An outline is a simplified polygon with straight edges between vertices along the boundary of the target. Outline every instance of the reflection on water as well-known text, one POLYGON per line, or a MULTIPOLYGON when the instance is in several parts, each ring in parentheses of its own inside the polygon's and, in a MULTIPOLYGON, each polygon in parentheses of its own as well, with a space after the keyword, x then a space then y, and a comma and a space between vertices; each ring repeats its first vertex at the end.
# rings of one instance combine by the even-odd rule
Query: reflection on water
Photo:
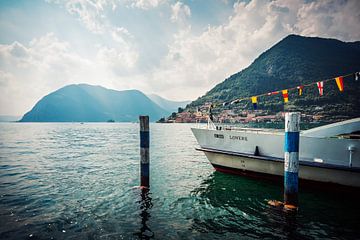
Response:
POLYGON ((271 199, 282 199, 282 183, 222 174, 214 171, 203 153, 195 150, 196 142, 187 124, 151 124, 150 169, 151 188, 148 192, 133 188, 139 185, 139 130, 137 124, 0 124, 0 239, 245 239, 259 238, 272 239, 355 239, 359 237, 360 207, 360 198, 356 191, 341 193, 333 190, 315 189, 300 186, 299 198, 300 209, 296 217, 268 207, 267 201, 271 199))
POLYGON ((151 198, 150 194, 149 189, 145 188, 141 188, 143 189, 140 189, 141 193, 141 200, 139 201, 141 213, 140 212, 141 223, 141 227, 139 231, 140 232, 134 233, 134 235, 139 237, 139 239, 147 239, 154 238, 154 234, 149 227, 147 223, 149 219, 151 216, 149 212, 152 206, 151 198))
POLYGON ((332 189, 331 191, 319 192, 319 188, 311 188, 305 187, 300 190, 300 209, 298 214, 290 214, 271 207, 266 204, 269 199, 277 199, 282 200, 282 182, 275 183, 270 181, 251 179, 245 177, 229 175, 217 172, 215 172, 203 181, 199 187, 191 191, 194 218, 191 228, 200 232, 211 232, 232 238, 238 236, 253 238, 301 239, 310 238, 320 238, 339 237, 344 239, 358 236, 357 224, 358 224, 360 209, 357 204, 360 199, 359 194, 350 191, 336 190, 332 189), (349 204, 354 206, 350 212, 348 208, 349 204), (341 204, 345 198, 348 204, 341 204), (337 217, 341 217, 341 221, 337 221, 337 217))

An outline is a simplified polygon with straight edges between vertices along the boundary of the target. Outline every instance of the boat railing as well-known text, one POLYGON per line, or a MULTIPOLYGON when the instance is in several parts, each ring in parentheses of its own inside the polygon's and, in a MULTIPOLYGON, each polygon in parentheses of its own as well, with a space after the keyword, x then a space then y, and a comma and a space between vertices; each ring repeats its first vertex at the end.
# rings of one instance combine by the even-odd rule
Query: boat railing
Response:
POLYGON ((271 134, 278 133, 283 133, 284 131, 283 129, 263 128, 255 128, 243 127, 231 125, 225 125, 223 124, 219 125, 215 125, 214 123, 215 128, 211 128, 216 130, 233 131, 250 132, 255 133, 253 132, 260 133, 267 133, 271 134))
POLYGON ((216 126, 210 118, 208 118, 207 129, 211 130, 215 130, 218 128, 216 126))

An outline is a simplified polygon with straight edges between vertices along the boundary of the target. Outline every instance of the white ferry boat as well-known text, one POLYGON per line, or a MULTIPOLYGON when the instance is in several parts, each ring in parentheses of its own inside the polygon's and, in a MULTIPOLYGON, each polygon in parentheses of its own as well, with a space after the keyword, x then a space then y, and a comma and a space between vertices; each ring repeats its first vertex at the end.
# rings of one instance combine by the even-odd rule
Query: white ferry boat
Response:
MULTIPOLYGON (((284 172, 284 130, 227 127, 217 127, 209 120, 207 126, 203 128, 199 127, 191 129, 200 146, 197 150, 203 151, 210 162, 216 170, 227 173, 246 175, 255 175, 282 176, 284 172)), ((360 187, 360 118, 354 119, 327 125, 303 131, 300 132, 299 167, 299 179, 338 184, 347 186, 360 187)))

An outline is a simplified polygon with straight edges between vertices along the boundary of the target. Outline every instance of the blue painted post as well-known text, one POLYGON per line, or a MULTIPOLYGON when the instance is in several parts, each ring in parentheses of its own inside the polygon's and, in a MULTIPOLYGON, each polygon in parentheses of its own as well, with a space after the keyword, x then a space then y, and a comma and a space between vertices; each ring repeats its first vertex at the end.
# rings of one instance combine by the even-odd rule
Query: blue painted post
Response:
POLYGON ((140 155, 141 159, 140 166, 140 171, 141 181, 140 186, 148 188, 149 186, 149 164, 150 166, 149 155, 149 116, 139 116, 140 126, 140 155))
POLYGON ((284 149, 285 153, 284 160, 285 158, 284 165, 284 206, 286 209, 293 210, 297 209, 298 205, 298 182, 299 160, 299 146, 300 116, 300 112, 291 112, 285 114, 285 144, 284 149))

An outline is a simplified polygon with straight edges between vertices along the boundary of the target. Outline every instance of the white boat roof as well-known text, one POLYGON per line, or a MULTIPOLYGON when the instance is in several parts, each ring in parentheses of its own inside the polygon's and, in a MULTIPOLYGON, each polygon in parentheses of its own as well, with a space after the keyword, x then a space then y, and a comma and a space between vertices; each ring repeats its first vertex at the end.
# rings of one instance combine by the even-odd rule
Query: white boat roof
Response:
POLYGON ((355 132, 360 131, 360 118, 354 118, 356 119, 352 119, 344 121, 323 126, 307 130, 301 132, 302 136, 311 137, 322 137, 320 138, 332 137, 337 136, 343 134, 349 134, 355 132))

